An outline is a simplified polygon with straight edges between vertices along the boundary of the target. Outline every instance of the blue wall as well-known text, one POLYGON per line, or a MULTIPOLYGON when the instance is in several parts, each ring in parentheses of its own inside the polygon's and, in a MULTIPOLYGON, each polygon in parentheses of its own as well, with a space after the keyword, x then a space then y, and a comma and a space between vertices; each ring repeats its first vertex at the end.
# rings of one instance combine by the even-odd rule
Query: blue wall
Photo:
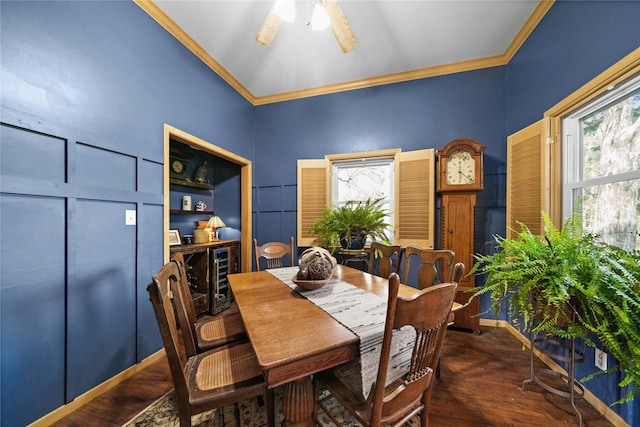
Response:
MULTIPOLYGON (((0 207, 1 309, 1 426, 24 425, 50 412, 158 350, 162 346, 145 286, 163 262, 163 124, 167 123, 251 160, 253 153, 253 108, 248 102, 132 2, 0 2, 1 20, 2 106, 0 207), (137 210, 137 226, 124 226, 125 210, 137 210)), ((223 185, 238 194, 238 183, 232 179, 223 185)), ((224 219, 233 227, 231 212, 224 219)))
POLYGON ((496 67, 487 69, 342 93, 256 107, 256 159, 254 180, 258 209, 269 209, 268 214, 258 216, 255 231, 260 242, 277 238, 288 239, 288 234, 274 236, 273 228, 281 223, 280 211, 286 216, 292 211, 295 222, 296 198, 296 175, 297 159, 323 158, 326 154, 365 151, 400 147, 404 151, 432 148, 440 148, 453 139, 464 137, 472 138, 487 146, 485 154, 485 190, 478 195, 478 229, 476 246, 480 249, 487 238, 504 230, 505 181, 506 139, 505 127, 506 107, 506 67, 496 67), (270 195, 278 191, 283 194, 282 205, 277 205, 270 195))
MULTIPOLYGON (((157 350, 161 345, 145 287, 162 262, 162 200, 163 124, 167 123, 254 161, 254 236, 260 241, 285 240, 296 233, 296 161, 300 158, 320 158, 326 154, 400 147, 405 151, 441 147, 454 138, 470 137, 487 146, 485 188, 479 195, 477 249, 495 233, 504 233, 506 136, 542 117, 543 112, 640 45, 640 2, 557 2, 508 66, 499 67, 256 107, 252 106, 132 2, 1 2, 0 7, 2 76, 0 154, 1 167, 0 196, 1 219, 0 240, 1 425, 14 426, 33 421, 157 350), (125 209, 138 210, 138 226, 123 226, 125 209)), ((606 402, 616 400, 615 374, 588 383, 588 388, 606 402)), ((639 425, 638 403, 616 408, 631 425, 639 425)), ((232 204, 223 217, 228 226, 237 207, 232 204)), ((224 184, 236 192, 239 184, 233 179, 224 184)))

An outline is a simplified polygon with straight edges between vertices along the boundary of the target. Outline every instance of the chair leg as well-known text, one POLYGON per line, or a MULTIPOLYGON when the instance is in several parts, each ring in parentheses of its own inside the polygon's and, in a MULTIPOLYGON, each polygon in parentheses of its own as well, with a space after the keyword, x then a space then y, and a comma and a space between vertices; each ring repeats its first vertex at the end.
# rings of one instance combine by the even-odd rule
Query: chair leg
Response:
POLYGON ((186 413, 180 412, 179 415, 179 419, 180 427, 190 427, 192 426, 190 413, 186 413))
POLYGON ((441 366, 440 359, 439 357, 437 364, 435 372, 437 380, 438 379, 440 379, 441 375, 441 366))
POLYGON ((268 387, 266 394, 266 403, 267 417, 268 427, 275 427, 275 405, 274 390, 268 387))
POLYGON ((236 401, 236 403, 234 403, 234 415, 236 424, 235 425, 239 427, 241 426, 241 425, 239 405, 236 401))

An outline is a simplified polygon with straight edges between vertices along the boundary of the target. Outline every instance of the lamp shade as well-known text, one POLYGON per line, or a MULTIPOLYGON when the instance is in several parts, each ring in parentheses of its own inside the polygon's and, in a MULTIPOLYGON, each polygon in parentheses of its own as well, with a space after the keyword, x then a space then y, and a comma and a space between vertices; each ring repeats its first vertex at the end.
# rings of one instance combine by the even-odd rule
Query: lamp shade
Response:
POLYGON ((208 220, 207 227, 207 228, 216 229, 222 227, 226 227, 225 223, 222 220, 219 216, 213 216, 208 220))

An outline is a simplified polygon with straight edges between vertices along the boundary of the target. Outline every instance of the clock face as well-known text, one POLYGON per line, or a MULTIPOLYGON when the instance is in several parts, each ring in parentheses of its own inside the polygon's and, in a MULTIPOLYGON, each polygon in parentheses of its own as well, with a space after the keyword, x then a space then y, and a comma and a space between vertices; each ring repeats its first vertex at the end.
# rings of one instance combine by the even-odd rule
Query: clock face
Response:
POLYGON ((475 160, 467 150, 458 150, 453 152, 446 162, 446 181, 448 185, 466 185, 475 183, 475 164, 476 164, 475 160))
POLYGON ((172 169, 175 173, 182 173, 184 169, 184 163, 179 160, 174 160, 171 165, 172 169))

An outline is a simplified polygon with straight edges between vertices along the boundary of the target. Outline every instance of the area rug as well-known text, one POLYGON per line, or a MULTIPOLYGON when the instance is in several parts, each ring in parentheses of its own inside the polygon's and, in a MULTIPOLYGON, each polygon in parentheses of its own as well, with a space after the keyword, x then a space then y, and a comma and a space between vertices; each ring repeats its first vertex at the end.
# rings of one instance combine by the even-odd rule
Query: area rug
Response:
MULTIPOLYGON (((179 421, 177 409, 175 403, 175 394, 172 390, 125 423, 123 427, 155 427, 160 426, 179 427, 179 421)), ((266 410, 264 406, 260 406, 258 399, 254 398, 239 403, 240 417, 240 426, 245 427, 259 427, 267 425, 266 410)), ((334 417, 347 427, 360 426, 335 398, 329 398, 323 401, 334 417)), ((218 409, 192 416, 192 426, 197 427, 212 427, 220 425, 218 409)), ((236 424, 232 405, 222 409, 223 427, 235 427, 236 424)), ((281 425, 283 420, 281 404, 282 388, 276 388, 275 396, 276 425, 281 425)), ((319 411, 318 420, 323 426, 330 426, 334 425, 323 411, 319 411)), ((419 420, 415 418, 407 425, 412 426, 419 426, 419 420)))

